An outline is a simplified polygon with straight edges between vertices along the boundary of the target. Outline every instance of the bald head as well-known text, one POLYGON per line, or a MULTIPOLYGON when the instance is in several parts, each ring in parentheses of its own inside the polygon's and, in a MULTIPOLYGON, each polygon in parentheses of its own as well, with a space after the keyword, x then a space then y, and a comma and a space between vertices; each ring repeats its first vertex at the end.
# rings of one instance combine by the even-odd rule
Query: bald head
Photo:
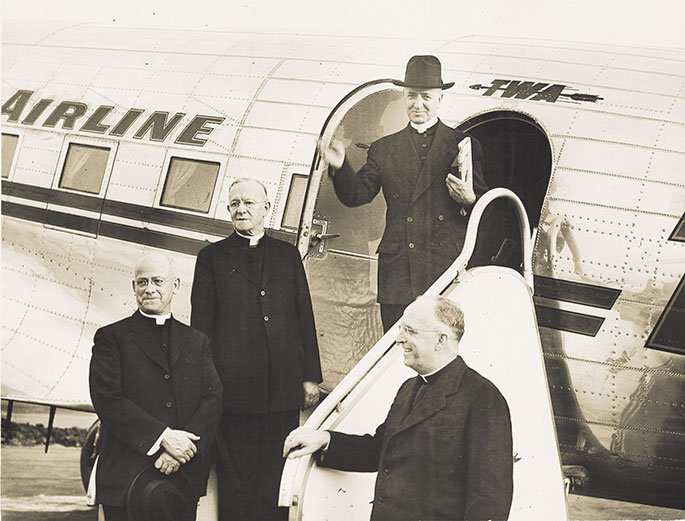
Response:
POLYGON ((156 252, 151 252, 142 256, 135 265, 134 271, 133 288, 138 308, 145 313, 153 315, 163 315, 170 312, 172 300, 180 285, 179 279, 177 278, 173 261, 166 255, 156 252))
POLYGON ((148 252, 138 259, 134 268, 134 277, 141 271, 149 269, 155 269, 161 272, 166 276, 175 277, 175 267, 171 258, 164 254, 152 251, 154 252, 148 252))

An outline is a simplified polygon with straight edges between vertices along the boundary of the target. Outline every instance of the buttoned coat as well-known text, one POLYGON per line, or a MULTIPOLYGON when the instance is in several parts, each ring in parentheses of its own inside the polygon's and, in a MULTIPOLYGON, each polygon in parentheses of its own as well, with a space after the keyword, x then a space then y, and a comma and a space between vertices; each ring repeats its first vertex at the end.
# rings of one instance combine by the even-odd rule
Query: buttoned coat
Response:
MULTIPOLYGON (((357 206, 371 202, 382 187, 386 203, 386 222, 384 234, 378 248, 378 302, 385 304, 408 304, 425 291, 455 259, 462 249, 468 217, 461 214, 462 206, 450 198, 445 182, 448 173, 458 173, 457 167, 452 167, 458 152, 458 145, 467 135, 438 121, 434 137, 423 165, 414 145, 409 125, 397 133, 386 136, 372 143, 368 151, 366 164, 355 174, 347 162, 334 175, 334 187, 339 200, 347 206, 357 206)), ((479 142, 472 136, 473 187, 477 198, 487 190, 482 171, 482 154, 479 142)))
POLYGON ((129 484, 140 470, 155 461, 158 455, 146 456, 166 427, 186 430, 202 437, 196 444, 198 451, 192 459, 181 467, 192 483, 194 493, 199 497, 205 494, 214 437, 221 415, 222 386, 214 367, 208 340, 205 334, 171 318, 169 355, 168 359, 162 352, 160 335, 151 319, 143 317, 137 310, 132 316, 99 329, 95 334, 90 367, 90 392, 92 401, 101 423, 101 442, 96 474, 96 498, 98 503, 116 506, 124 506, 129 484))
POLYGON ((263 236, 264 260, 261 279, 255 276, 251 268, 246 241, 234 233, 227 238, 202 249, 197 256, 191 299, 192 307, 191 324, 206 333, 212 341, 214 361, 224 386, 224 408, 228 412, 262 414, 273 412, 299 410, 303 405, 303 381, 322 382, 317 336, 308 285, 298 250, 293 245, 268 236, 263 236))
POLYGON ((320 465, 350 471, 378 471, 371 521, 464 520, 507 519, 511 504, 513 485, 513 459, 510 415, 506 401, 493 384, 470 368, 459 357, 446 367, 411 407, 419 376, 408 380, 400 387, 385 421, 373 435, 360 436, 331 432, 331 441, 320 465))

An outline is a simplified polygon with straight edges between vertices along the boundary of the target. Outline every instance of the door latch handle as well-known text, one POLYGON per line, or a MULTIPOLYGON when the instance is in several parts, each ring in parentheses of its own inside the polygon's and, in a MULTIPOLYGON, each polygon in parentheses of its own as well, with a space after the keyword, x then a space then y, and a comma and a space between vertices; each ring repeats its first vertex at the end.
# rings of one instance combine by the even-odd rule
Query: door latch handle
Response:
POLYGON ((340 234, 334 233, 328 234, 322 233, 318 232, 320 233, 316 233, 312 236, 312 240, 318 241, 322 241, 334 238, 336 238, 340 237, 340 234))

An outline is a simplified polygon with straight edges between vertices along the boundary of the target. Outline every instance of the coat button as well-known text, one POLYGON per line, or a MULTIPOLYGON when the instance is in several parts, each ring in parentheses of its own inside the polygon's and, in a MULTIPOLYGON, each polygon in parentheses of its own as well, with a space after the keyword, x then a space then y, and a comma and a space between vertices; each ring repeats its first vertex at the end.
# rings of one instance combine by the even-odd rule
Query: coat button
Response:
POLYGON ((406 220, 408 223, 412 223, 413 221, 413 217, 409 216, 409 218, 408 216, 406 220))
POLYGON ((165 375, 164 373, 164 378, 165 380, 169 380, 171 377, 171 375, 167 373, 165 375))
POLYGON ((446 245, 446 241, 442 240, 444 241, 440 241, 439 244, 442 248, 443 247, 446 245))
POLYGON ((269 317, 265 315, 264 318, 263 316, 265 322, 267 322, 269 319, 269 317))
POLYGON ((393 194, 393 198, 396 199, 400 198, 399 197, 399 195, 400 194, 397 193, 393 194))
POLYGON ((439 215, 438 218, 439 221, 443 221, 444 220, 444 216, 443 215, 439 215))
POLYGON ((422 161, 426 159, 426 156, 424 155, 422 155, 421 158, 422 161))
POLYGON ((424 142, 422 145, 423 148, 426 148, 427 146, 426 142, 425 144, 424 142))
POLYGON ((375 503, 380 504, 382 504, 384 502, 384 498, 382 497, 377 497, 375 501, 375 503))
POLYGON ((390 473, 389 469, 386 468, 383 470, 383 474, 386 476, 388 476, 390 473))
POLYGON ((167 408, 171 408, 173 404, 171 401, 167 401, 165 405, 167 408))
POLYGON ((265 296, 266 294, 265 290, 261 290, 260 293, 261 296, 265 296))
POLYGON ((414 243, 410 242, 408 245, 409 248, 412 249, 415 247, 414 243))

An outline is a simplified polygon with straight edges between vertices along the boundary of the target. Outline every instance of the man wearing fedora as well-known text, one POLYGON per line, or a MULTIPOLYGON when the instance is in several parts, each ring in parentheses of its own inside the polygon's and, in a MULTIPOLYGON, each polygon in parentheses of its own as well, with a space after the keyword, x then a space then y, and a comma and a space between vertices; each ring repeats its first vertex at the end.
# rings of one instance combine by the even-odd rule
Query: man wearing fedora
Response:
POLYGON ((95 333, 90 370, 90 392, 92 401, 101 423, 100 453, 95 468, 96 502, 103 505, 106 521, 191 521, 195 520, 198 497, 205 495, 214 437, 222 412, 222 385, 214 366, 206 334, 181 323, 171 315, 172 300, 180 285, 170 258, 158 253, 148 253, 136 263, 132 285, 138 309, 132 316, 101 328, 95 333))
POLYGON ((320 143, 320 153, 330 168, 336 193, 342 203, 353 207, 371 202, 382 187, 387 207, 385 231, 378 247, 378 297, 385 332, 398 320, 406 306, 427 289, 454 260, 461 250, 465 235, 469 209, 487 189, 483 176, 481 147, 476 139, 471 138, 473 183, 464 182, 456 162, 460 143, 467 135, 447 126, 438 119, 437 112, 443 97, 442 91, 453 86, 453 82, 443 83, 440 62, 436 56, 412 56, 407 64, 404 82, 394 79, 393 83, 404 88, 403 93, 409 124, 399 132, 384 137, 372 143, 368 151, 366 164, 355 174, 345 158, 345 151, 343 143, 334 139, 327 145, 320 143))

